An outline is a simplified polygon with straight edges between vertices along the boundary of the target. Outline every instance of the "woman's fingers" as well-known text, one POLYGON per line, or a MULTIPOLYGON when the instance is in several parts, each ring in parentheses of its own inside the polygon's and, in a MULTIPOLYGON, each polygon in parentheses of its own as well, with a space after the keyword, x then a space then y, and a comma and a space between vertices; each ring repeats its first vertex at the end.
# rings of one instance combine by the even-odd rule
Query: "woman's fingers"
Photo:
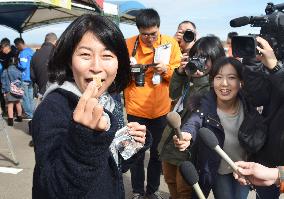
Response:
POLYGON ((146 130, 146 126, 144 125, 140 125, 139 123, 135 122, 131 122, 127 124, 127 125, 129 129, 129 133, 136 141, 141 143, 144 144, 145 142, 146 130))
POLYGON ((88 85, 86 89, 79 100, 79 101, 74 111, 73 116, 74 121, 79 123, 92 129, 101 130, 106 130, 107 128, 108 122, 107 118, 103 117, 102 118, 103 111, 103 107, 98 103, 98 99, 94 97, 97 93, 98 92, 98 88, 95 81, 91 81, 88 85))
POLYGON ((140 137, 134 136, 134 138, 133 136, 134 140, 144 145, 145 143, 145 137, 140 137))
POLYGON ((100 131, 104 131, 107 130, 108 126, 108 120, 106 116, 101 116, 101 117, 98 122, 96 126, 96 129, 100 131))
POLYGON ((94 92, 97 92, 97 88, 94 81, 93 81, 89 83, 86 89, 80 98, 78 103, 74 111, 73 118, 76 121, 80 119, 83 115, 85 111, 86 105, 88 101, 94 94, 94 92))

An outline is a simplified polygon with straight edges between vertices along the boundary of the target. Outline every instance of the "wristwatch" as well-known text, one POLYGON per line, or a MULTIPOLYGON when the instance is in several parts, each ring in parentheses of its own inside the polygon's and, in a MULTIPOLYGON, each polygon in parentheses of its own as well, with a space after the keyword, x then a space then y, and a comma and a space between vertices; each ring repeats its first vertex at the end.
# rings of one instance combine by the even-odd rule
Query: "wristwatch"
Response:
POLYGON ((279 186, 280 185, 279 187, 280 191, 280 193, 284 193, 284 166, 278 166, 279 174, 279 178, 280 182, 279 186))
POLYGON ((278 71, 282 68, 283 68, 283 63, 281 61, 277 61, 277 62, 276 66, 272 69, 269 69, 269 72, 272 74, 276 73, 278 71))

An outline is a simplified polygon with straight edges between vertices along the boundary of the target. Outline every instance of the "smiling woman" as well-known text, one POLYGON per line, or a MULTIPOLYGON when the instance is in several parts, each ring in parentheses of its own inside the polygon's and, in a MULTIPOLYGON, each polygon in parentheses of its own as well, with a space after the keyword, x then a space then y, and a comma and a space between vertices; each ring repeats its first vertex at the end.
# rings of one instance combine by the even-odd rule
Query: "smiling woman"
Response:
POLYGON ((199 172, 200 180, 204 194, 208 195, 213 188, 214 198, 234 198, 243 199, 247 198, 249 190, 248 186, 240 186, 234 179, 232 173, 232 168, 213 151, 205 146, 203 142, 200 142, 198 138, 199 130, 202 127, 208 128, 214 133, 218 140, 220 146, 234 161, 241 160, 247 160, 255 151, 250 150, 242 135, 258 135, 265 131, 266 127, 261 116, 257 111, 250 103, 246 95, 242 91, 241 87, 243 66, 241 62, 231 57, 221 57, 214 62, 211 72, 213 83, 213 89, 199 100, 200 104, 195 106, 193 113, 181 129, 185 133, 190 133, 194 143, 193 156, 198 155, 195 163, 199 172))
POLYGON ((130 71, 128 51, 122 34, 116 25, 105 17, 94 15, 83 15, 75 20, 65 31, 58 41, 48 67, 50 86, 47 90, 41 103, 35 113, 32 124, 32 132, 35 149, 35 157, 36 163, 34 171, 33 188, 33 198, 49 199, 54 198, 94 198, 105 199, 110 198, 119 199, 124 198, 124 194, 121 171, 126 171, 133 160, 150 145, 150 139, 145 143, 146 127, 134 122, 126 124, 130 135, 136 142, 145 144, 141 150, 127 161, 114 159, 115 154, 109 148, 119 127, 118 119, 122 117, 117 103, 111 98, 110 93, 122 91, 128 84, 130 80, 130 71))

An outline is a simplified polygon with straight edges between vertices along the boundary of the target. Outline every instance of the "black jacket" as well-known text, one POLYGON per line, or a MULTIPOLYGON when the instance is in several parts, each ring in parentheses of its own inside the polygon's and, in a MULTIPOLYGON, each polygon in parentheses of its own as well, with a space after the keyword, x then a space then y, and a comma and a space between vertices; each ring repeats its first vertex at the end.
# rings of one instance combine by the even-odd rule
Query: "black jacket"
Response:
POLYGON ((48 74, 47 67, 50 56, 54 48, 53 44, 49 42, 47 42, 43 44, 40 49, 37 50, 34 54, 31 60, 31 77, 32 81, 38 85, 40 94, 43 95, 46 90, 46 86, 48 79, 48 74))
MULTIPOLYGON (((129 163, 139 156, 139 152, 128 161, 121 161, 122 167, 117 166, 109 149, 111 143, 117 130, 117 122, 114 115, 106 110, 110 118, 111 126, 109 130, 105 132, 96 132, 73 121, 72 116, 79 99, 80 98, 71 92, 61 89, 58 89, 48 94, 36 110, 32 122, 32 134, 35 147, 35 157, 36 163, 33 178, 33 187, 32 194, 34 199, 82 199, 80 198, 89 199, 124 199, 124 193, 122 177, 120 170, 126 171, 129 167, 129 163)), ((141 151, 145 150, 149 145, 149 140, 152 138, 147 137, 148 142, 141 151)))
MULTIPOLYGON (((223 148, 225 136, 224 130, 220 121, 220 119, 217 113, 217 107, 216 96, 213 90, 211 90, 201 99, 200 104, 192 104, 191 107, 193 113, 186 123, 183 125, 182 130, 184 132, 190 132, 192 136, 193 141, 193 145, 191 149, 192 155, 192 160, 194 163, 199 174, 199 183, 204 194, 208 196, 213 185, 215 180, 221 159, 219 155, 215 151, 211 149, 206 146, 198 135, 198 132, 201 127, 209 128, 215 135, 218 140, 220 147, 223 148)), ((243 125, 247 120, 249 118, 258 113, 254 107, 248 102, 242 92, 239 92, 239 97, 243 105, 244 113, 244 119, 241 126, 240 125, 239 133, 242 131, 248 131, 247 126, 243 125)), ((254 128, 262 128, 261 125, 255 125, 254 128)), ((255 120, 254 123, 257 124, 261 121, 255 120)), ((198 102, 198 99, 193 101, 198 102)))
POLYGON ((14 57, 15 58, 19 57, 18 56, 18 52, 19 53, 16 47, 12 45, 11 47, 11 51, 7 54, 4 54, 1 50, 0 53, 0 61, 3 66, 4 69, 8 68, 10 61, 10 59, 14 57))
POLYGON ((278 71, 274 74, 270 74, 265 72, 263 64, 258 64, 250 60, 244 60, 245 68, 243 73, 244 83, 244 87, 245 91, 250 95, 250 99, 255 106, 263 106, 263 112, 262 114, 268 127, 268 136, 267 141, 262 150, 256 155, 255 160, 267 166, 272 167, 284 165, 284 100, 284 68, 278 71))

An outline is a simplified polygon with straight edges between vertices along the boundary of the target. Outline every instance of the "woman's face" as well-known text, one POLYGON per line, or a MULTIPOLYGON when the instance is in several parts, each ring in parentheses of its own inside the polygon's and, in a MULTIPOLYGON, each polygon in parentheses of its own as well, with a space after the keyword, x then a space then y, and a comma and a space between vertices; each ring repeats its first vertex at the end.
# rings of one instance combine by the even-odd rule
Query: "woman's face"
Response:
POLYGON ((220 69, 218 73, 214 78, 213 82, 214 86, 214 90, 217 96, 217 101, 223 102, 232 102, 237 99, 236 98, 238 92, 240 88, 240 82, 241 82, 238 76, 237 72, 234 67, 230 64, 227 64, 220 68, 220 69))
POLYGON ((98 97, 105 92, 115 79, 117 73, 118 65, 118 60, 116 55, 108 49, 106 47, 93 33, 87 32, 82 38, 75 50, 72 56, 72 70, 75 82, 79 88, 82 93, 84 92, 88 84, 92 81, 94 77, 101 79, 102 83, 100 87, 98 84, 98 94, 93 97, 98 97))

